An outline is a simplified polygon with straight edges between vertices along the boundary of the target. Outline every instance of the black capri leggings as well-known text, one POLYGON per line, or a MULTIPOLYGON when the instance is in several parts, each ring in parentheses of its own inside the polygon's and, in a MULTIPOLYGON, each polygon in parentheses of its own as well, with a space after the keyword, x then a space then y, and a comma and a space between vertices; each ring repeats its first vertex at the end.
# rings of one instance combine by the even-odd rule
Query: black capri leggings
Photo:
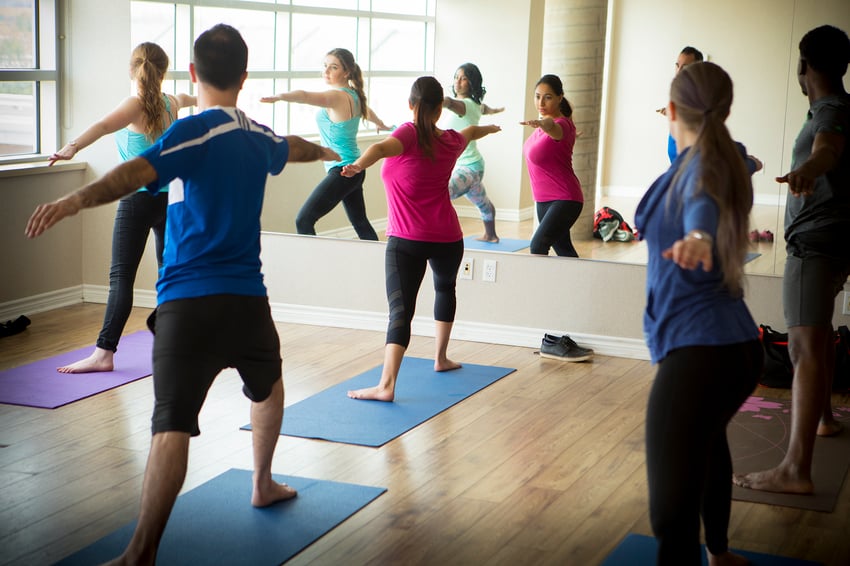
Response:
POLYGON ((434 320, 453 323, 456 309, 456 296, 455 292, 457 275, 462 259, 464 248, 462 240, 449 243, 440 243, 416 241, 390 236, 388 240, 385 257, 386 290, 389 307, 389 321, 386 342, 407 347, 410 341, 412 319, 414 314, 418 292, 425 274, 426 264, 430 264, 433 275, 435 293, 434 320))
POLYGON ((715 555, 728 550, 727 533, 731 506, 732 484, 732 464, 726 434, 727 424, 756 387, 763 360, 763 350, 758 340, 730 345, 685 347, 672 351, 659 365, 649 398, 646 421, 646 446, 650 516, 653 531, 659 543, 658 565, 701 565, 700 540, 700 515, 703 521, 707 548, 715 555))
POLYGON ((571 240, 570 230, 578 218, 583 208, 583 202, 564 200, 541 202, 536 203, 537 216, 540 223, 530 242, 530 253, 540 255, 548 255, 550 248, 554 249, 558 256, 578 257, 578 254, 571 240))

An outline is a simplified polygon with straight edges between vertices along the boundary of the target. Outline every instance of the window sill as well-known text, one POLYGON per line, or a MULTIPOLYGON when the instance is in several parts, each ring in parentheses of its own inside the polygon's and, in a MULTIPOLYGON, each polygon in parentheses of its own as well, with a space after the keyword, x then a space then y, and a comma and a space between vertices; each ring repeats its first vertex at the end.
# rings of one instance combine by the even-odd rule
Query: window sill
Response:
POLYGON ((80 161, 70 161, 56 162, 54 166, 49 166, 47 161, 41 162, 21 163, 0 165, 0 179, 24 176, 46 174, 79 170, 83 170, 87 168, 87 163, 80 161))

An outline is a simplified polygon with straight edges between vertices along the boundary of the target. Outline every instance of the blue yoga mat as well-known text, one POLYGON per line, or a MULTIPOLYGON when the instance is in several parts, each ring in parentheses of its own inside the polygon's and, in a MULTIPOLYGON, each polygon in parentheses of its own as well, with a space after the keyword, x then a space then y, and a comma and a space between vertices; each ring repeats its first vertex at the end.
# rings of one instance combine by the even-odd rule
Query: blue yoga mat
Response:
POLYGON ((755 252, 747 252, 744 262, 745 264, 750 262, 756 259, 762 255, 761 253, 755 252))
MULTIPOLYGON (((466 364, 461 369, 445 372, 434 372, 432 359, 404 357, 399 374, 394 402, 349 399, 347 391, 374 386, 380 381, 381 365, 285 408, 281 434, 291 436, 320 439, 344 443, 378 447, 420 424, 514 371, 512 368, 466 364)), ((251 428, 247 425, 243 429, 251 428)))
MULTIPOLYGON (((656 563, 657 543, 656 538, 643 535, 633 534, 628 534, 603 562, 601 566, 643 566, 656 563)), ((747 551, 730 549, 734 552, 747 558, 753 566, 822 566, 821 563, 747 551)), ((702 564, 707 565, 704 545, 701 545, 702 564)))
MULTIPOLYGON (((252 471, 232 469, 178 497, 162 539, 156 564, 175 565, 220 564, 233 565, 279 565, 291 558, 386 491, 382 488, 288 476, 274 476, 277 481, 284 482, 298 490, 298 497, 264 508, 255 508, 250 505, 252 486, 252 471)), ((60 565, 86 565, 99 564, 121 554, 132 536, 135 521, 61 561, 60 565)))
POLYGON ((464 238, 464 248, 468 250, 500 251, 505 252, 513 252, 528 248, 530 244, 530 240, 514 239, 509 239, 503 238, 497 243, 478 241, 475 236, 469 236, 464 238))

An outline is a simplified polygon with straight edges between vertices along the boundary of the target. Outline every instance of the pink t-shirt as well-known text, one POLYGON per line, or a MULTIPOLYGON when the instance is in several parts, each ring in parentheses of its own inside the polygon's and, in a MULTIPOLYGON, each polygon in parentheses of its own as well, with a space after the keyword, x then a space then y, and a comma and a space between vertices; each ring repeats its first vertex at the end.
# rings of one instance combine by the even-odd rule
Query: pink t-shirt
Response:
POLYGON ((523 148, 535 202, 547 202, 557 200, 584 201, 580 182, 573 171, 572 162, 572 155, 576 137, 576 127, 572 120, 562 116, 554 120, 561 126, 563 133, 561 140, 554 140, 540 128, 535 128, 531 135, 526 141, 523 148))
POLYGON ((448 185, 455 162, 466 146, 466 140, 458 131, 446 130, 433 143, 433 159, 423 154, 418 143, 416 128, 413 123, 409 122, 400 126, 391 134, 403 144, 403 152, 399 155, 385 159, 381 172, 387 196, 388 210, 387 235, 418 241, 445 243, 459 241, 463 235, 457 215, 451 203, 448 185))

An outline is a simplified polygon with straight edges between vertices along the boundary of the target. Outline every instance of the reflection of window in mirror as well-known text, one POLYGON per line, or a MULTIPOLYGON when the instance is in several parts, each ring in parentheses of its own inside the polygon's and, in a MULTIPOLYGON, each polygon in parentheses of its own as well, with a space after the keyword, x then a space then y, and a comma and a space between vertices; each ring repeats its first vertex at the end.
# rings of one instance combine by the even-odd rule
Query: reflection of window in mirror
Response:
MULTIPOLYGON (((258 2, 244 3, 234 2, 228 8, 197 5, 196 1, 172 2, 131 1, 131 47, 143 41, 153 41, 163 47, 171 61, 171 78, 188 83, 188 68, 191 55, 189 47, 200 32, 220 22, 226 22, 240 30, 249 48, 249 75, 239 99, 240 108, 256 121, 270 125, 278 134, 316 135, 315 108, 299 105, 259 103, 261 96, 298 89, 323 91, 326 87, 321 77, 323 56, 333 48, 344 47, 353 53, 363 73, 368 102, 388 125, 410 119, 406 103, 412 77, 433 73, 433 50, 436 2, 422 0, 392 1, 372 1, 370 10, 365 10, 357 0, 297 0, 297 6, 258 2)), ((374 124, 361 124, 361 133, 374 132, 374 124)))

